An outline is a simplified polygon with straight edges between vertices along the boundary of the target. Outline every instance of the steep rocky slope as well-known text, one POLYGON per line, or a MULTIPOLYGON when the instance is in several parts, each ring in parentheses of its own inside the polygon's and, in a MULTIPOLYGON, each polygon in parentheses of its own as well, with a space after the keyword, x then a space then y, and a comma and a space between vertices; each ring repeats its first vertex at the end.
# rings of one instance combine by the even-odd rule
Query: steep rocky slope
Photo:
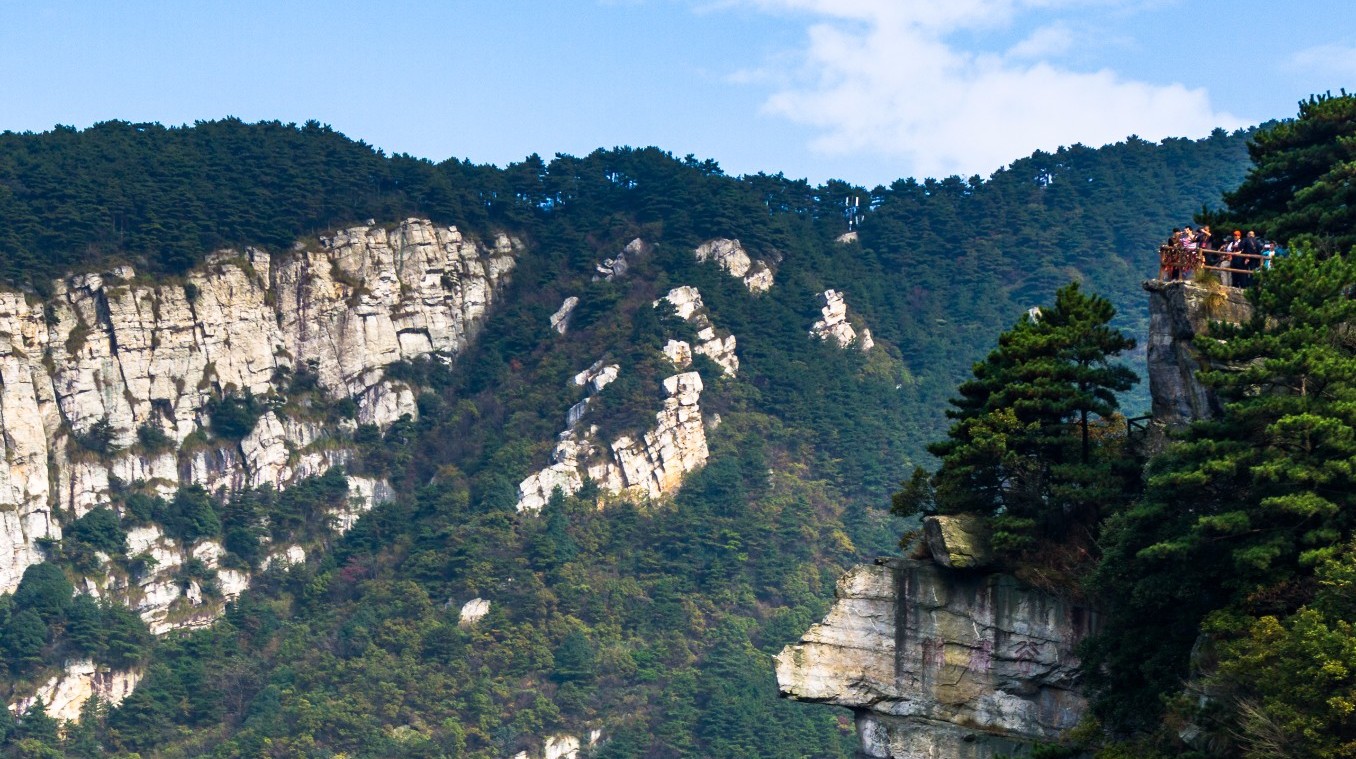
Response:
POLYGON ((181 485, 200 484, 211 490, 263 484, 281 485, 345 461, 345 451, 317 444, 332 433, 303 418, 290 419, 271 411, 237 444, 210 439, 209 402, 226 394, 264 396, 281 391, 287 374, 310 370, 328 394, 356 399, 356 422, 385 425, 416 409, 410 387, 383 379, 384 369, 395 362, 439 353, 453 356, 465 347, 514 262, 514 242, 503 236, 489 246, 465 239, 456 229, 412 219, 391 228, 373 225, 352 228, 276 258, 259 249, 220 252, 178 284, 145 284, 125 265, 104 273, 80 275, 55 283, 55 296, 45 304, 15 292, 0 293, 0 408, 5 463, 0 468, 0 592, 15 589, 25 567, 40 560, 36 541, 62 535, 55 510, 74 518, 107 501, 111 481, 147 481, 169 493, 181 485), (171 443, 154 452, 138 441, 142 429, 163 435, 171 443), (102 451, 90 451, 80 441, 102 436, 102 451))

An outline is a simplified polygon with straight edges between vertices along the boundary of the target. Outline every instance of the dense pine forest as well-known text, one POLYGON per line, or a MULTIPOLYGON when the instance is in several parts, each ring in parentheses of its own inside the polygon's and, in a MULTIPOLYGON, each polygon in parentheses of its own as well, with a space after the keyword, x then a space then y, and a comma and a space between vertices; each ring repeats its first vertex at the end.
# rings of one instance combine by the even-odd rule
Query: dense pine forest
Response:
MULTIPOLYGON (((179 128, 111 122, 87 129, 0 135, 0 273, 8 285, 42 299, 57 276, 128 262, 143 276, 169 282, 221 247, 261 246, 284 256, 294 243, 351 223, 424 216, 483 238, 505 230, 527 246, 510 285, 475 344, 451 366, 433 360, 399 365, 399 376, 420 388, 420 418, 365 432, 354 470, 387 477, 398 493, 304 566, 266 571, 214 627, 154 641, 117 610, 70 602, 70 588, 92 551, 116 549, 120 534, 140 518, 228 541, 233 559, 248 564, 261 518, 300 531, 335 492, 334 482, 233 497, 191 491, 158 503, 131 489, 66 536, 18 593, 0 599, 10 694, 43 680, 63 658, 78 654, 145 667, 146 677, 131 697, 112 710, 91 701, 86 718, 62 731, 40 712, 0 719, 4 750, 14 756, 510 756, 552 733, 602 731, 597 757, 851 757, 856 742, 847 716, 777 700, 768 657, 824 614, 837 576, 850 563, 895 551, 904 523, 887 512, 891 495, 946 428, 946 398, 1001 331, 1072 279, 1115 305, 1117 328, 1141 336, 1148 322, 1139 283, 1155 271, 1158 239, 1241 183, 1249 169, 1246 133, 1032 154, 987 179, 900 180, 888 187, 814 186, 778 175, 726 176, 715 162, 630 147, 494 167, 385 155, 322 126, 224 120, 179 128), (516 484, 545 461, 568 405, 567 378, 605 355, 637 368, 593 415, 620 430, 658 404, 656 352, 669 328, 649 304, 680 283, 698 287, 714 322, 739 337, 740 377, 697 363, 708 389, 702 404, 724 421, 710 436, 711 459, 670 501, 597 507, 591 491, 555 498, 537 517, 515 513, 516 484), (848 353, 806 336, 827 288, 843 291, 881 349, 848 353), (761 298, 691 252, 713 237, 737 238, 758 258, 777 262, 777 285, 761 298), (594 267, 637 236, 654 246, 624 279, 593 281, 594 267), (458 626, 459 604, 478 595, 495 599, 489 616, 473 627, 458 626), (582 299, 568 335, 552 332, 548 318, 571 294, 582 299), (859 240, 845 242, 844 198, 861 198, 859 240)), ((1123 397, 1125 409, 1143 409, 1143 394, 1123 397)))

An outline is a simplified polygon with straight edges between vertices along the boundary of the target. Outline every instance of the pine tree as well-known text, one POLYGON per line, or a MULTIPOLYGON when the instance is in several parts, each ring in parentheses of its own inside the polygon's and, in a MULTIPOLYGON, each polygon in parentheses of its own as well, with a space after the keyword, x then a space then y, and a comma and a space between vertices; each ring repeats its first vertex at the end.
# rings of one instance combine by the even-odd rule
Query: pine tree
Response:
POLYGON ((1202 216, 1214 221, 1217 230, 1232 226, 1251 229, 1288 244, 1305 243, 1322 254, 1344 252, 1356 244, 1356 154, 1356 96, 1342 92, 1340 96, 1320 95, 1299 104, 1299 116, 1258 133, 1248 145, 1255 166, 1236 191, 1226 194, 1227 211, 1202 216))
POLYGON ((1108 497, 1123 490, 1108 444, 1098 439, 1097 425, 1106 423, 1119 408, 1116 393, 1128 389, 1138 380, 1129 369, 1110 360, 1135 344, 1132 339, 1108 325, 1116 313, 1107 299, 1083 293, 1075 282, 1058 290, 1054 307, 1026 316, 999 338, 999 347, 974 366, 974 378, 962 384, 947 416, 955 420, 946 439, 928 447, 942 462, 931 479, 917 473, 895 502, 895 512, 904 515, 921 510, 948 513, 974 512, 996 517, 998 548, 1019 549, 1037 538, 1064 538, 1071 524, 1094 525, 1108 497))
POLYGON ((1162 695, 1178 689, 1203 620, 1214 611, 1245 621, 1263 615, 1290 615, 1312 594, 1314 566, 1339 557, 1356 531, 1356 387, 1356 299, 1356 257, 1300 253, 1280 260, 1251 294, 1254 316, 1241 326, 1222 325, 1197 342, 1198 349, 1220 369, 1199 374, 1224 403, 1221 419, 1197 423, 1150 465, 1148 491, 1141 502, 1107 522, 1104 558, 1093 580, 1107 615, 1106 631, 1089 649, 1088 673, 1104 687, 1106 715, 1124 721, 1158 713, 1162 695))

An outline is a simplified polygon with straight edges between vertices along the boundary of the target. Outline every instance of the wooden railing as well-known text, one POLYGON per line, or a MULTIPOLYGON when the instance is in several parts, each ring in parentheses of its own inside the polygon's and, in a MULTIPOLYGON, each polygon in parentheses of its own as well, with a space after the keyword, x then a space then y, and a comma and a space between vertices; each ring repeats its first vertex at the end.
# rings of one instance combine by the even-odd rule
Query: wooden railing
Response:
POLYGON ((1148 428, 1148 422, 1153 419, 1152 415, 1125 418, 1127 438, 1133 438, 1147 434, 1148 428))
POLYGON ((1234 263, 1234 259, 1253 259, 1263 262, 1270 260, 1272 256, 1257 254, 1209 249, 1186 250, 1182 245, 1160 245, 1161 267, 1162 271, 1197 271, 1202 269, 1219 272, 1227 272, 1245 275, 1251 275, 1264 268, 1264 263, 1260 263, 1256 269, 1235 268, 1230 266, 1205 264, 1206 256, 1217 256, 1220 262, 1234 263))
MULTIPOLYGON (((1203 256, 1212 254, 1220 257, 1253 259, 1265 261, 1273 257, 1263 254, 1254 254, 1207 249, 1203 249, 1198 252, 1203 256)), ((1213 271, 1220 271, 1243 274, 1253 274, 1263 267, 1259 265, 1258 269, 1242 269, 1219 266, 1204 265, 1200 268, 1213 271)))

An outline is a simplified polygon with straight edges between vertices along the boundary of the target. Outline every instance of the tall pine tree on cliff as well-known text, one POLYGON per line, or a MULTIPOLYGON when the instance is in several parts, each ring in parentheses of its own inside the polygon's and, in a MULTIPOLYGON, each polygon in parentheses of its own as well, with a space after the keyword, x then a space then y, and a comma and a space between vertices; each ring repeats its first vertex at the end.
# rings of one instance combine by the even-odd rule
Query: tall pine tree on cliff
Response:
POLYGON ((905 515, 922 511, 979 513, 993 517, 995 547, 1002 551, 1017 552, 1042 539, 1063 539, 1078 529, 1087 530, 1098 521, 1101 505, 1112 502, 1124 488, 1115 461, 1098 430, 1118 409, 1117 393, 1128 389, 1138 380, 1132 371, 1111 359, 1134 346, 1134 340, 1108 325, 1116 313, 1107 299, 1083 293, 1075 282, 1058 290, 1054 307, 1026 316, 999 338, 999 346, 974 367, 974 378, 962 384, 947 416, 955 420, 946 439, 928 447, 942 462, 930 477, 920 469, 894 502, 895 513, 905 515))
POLYGON ((1203 620, 1213 612, 1236 618, 1235 628, 1255 616, 1291 614, 1313 594, 1314 567, 1338 556, 1356 532, 1356 361, 1356 299, 1356 258, 1340 255, 1325 260, 1310 252, 1281 259, 1254 293, 1254 317, 1242 326, 1220 325, 1196 345, 1211 361, 1231 368, 1200 373, 1201 380, 1213 386, 1225 407, 1222 418, 1199 423, 1151 464, 1148 490, 1143 501, 1108 521, 1105 556, 1094 580, 1110 620, 1093 650, 1093 676, 1107 687, 1107 716, 1134 721, 1151 717, 1161 709, 1161 695, 1175 691, 1187 674, 1188 659, 1203 620))
POLYGON ((1152 728, 1189 676, 1212 697, 1179 699, 1185 717, 1206 728, 1219 752, 1247 756, 1352 756, 1356 743, 1356 607, 1349 603, 1356 522, 1356 256, 1356 219, 1350 202, 1356 154, 1356 98, 1345 94, 1302 102, 1299 117, 1258 135, 1250 149, 1257 166, 1215 219, 1241 219, 1296 248, 1249 291, 1254 313, 1246 324, 1215 326, 1196 346, 1216 369, 1199 374, 1224 403, 1220 419, 1198 422, 1150 464, 1148 488, 1143 500, 1107 521, 1104 557, 1092 580, 1105 616, 1104 632, 1086 647, 1085 672, 1100 691, 1099 714, 1119 728, 1152 728))
POLYGON ((1216 229, 1237 228, 1251 229, 1287 245, 1302 244, 1324 254, 1345 252, 1356 245, 1356 97, 1343 91, 1339 96, 1321 95, 1300 103, 1298 116, 1257 134, 1249 144, 1249 152, 1255 166, 1238 189, 1225 195, 1227 209, 1215 214, 1202 214, 1202 220, 1213 220, 1216 229))

